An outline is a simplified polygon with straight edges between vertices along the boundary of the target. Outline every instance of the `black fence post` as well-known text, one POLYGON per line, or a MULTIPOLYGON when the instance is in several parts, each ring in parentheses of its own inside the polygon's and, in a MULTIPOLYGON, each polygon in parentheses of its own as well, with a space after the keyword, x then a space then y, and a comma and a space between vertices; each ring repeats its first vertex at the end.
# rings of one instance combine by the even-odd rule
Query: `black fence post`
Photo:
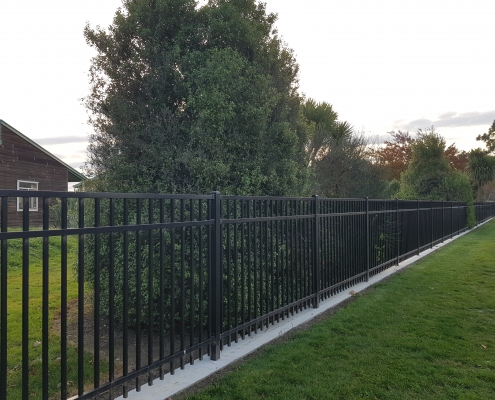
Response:
MULTIPOLYGON (((0 399, 6 399, 7 395, 7 350, 8 346, 7 339, 7 276, 8 260, 7 256, 8 246, 7 248, 8 243, 7 239, 1 239, 0 282, 0 399)), ((8 196, 1 196, 0 231, 3 233, 7 232, 8 220, 8 196)))
MULTIPOLYGON (((84 376, 84 299, 84 286, 85 282, 84 275, 85 268, 84 261, 84 235, 79 233, 78 238, 78 378, 78 394, 82 395, 84 391, 84 379, 81 378, 84 376)), ((84 198, 72 199, 78 202, 78 226, 80 229, 84 229, 84 211, 85 213, 84 204, 84 198)), ((48 229, 48 220, 46 224, 46 229, 48 229)), ((48 338, 44 343, 48 344, 48 338)), ((44 203, 47 199, 43 197, 44 203)), ((47 214, 48 212, 48 206, 47 208, 47 214)))
POLYGON ((313 284, 315 299, 314 297, 313 307, 318 309, 320 300, 320 274, 321 268, 320 261, 319 230, 319 203, 318 196, 314 194, 313 209, 314 218, 313 231, 313 244, 312 248, 313 252, 313 284))
POLYGON ((418 246, 417 251, 417 255, 421 254, 420 253, 420 213, 420 202, 418 198, 417 203, 417 242, 418 246))
POLYGON ((430 205, 431 223, 431 239, 430 248, 433 248, 434 236, 434 226, 433 209, 433 201, 430 201, 430 205))
MULTIPOLYGON (((28 399, 29 395, 29 345, 29 291, 29 266, 30 244, 29 238, 22 238, 22 281, 21 285, 22 291, 22 330, 21 334, 22 346, 22 363, 21 367, 22 371, 22 399, 28 399)), ((23 200, 22 221, 22 232, 30 231, 29 230, 30 215, 29 217, 30 198, 24 196, 23 200)))
POLYGON ((366 202, 366 241, 367 245, 366 258, 366 281, 369 281, 370 258, 370 247, 369 216, 369 198, 367 197, 365 198, 366 202))
POLYGON ((210 316, 212 320, 212 333, 213 340, 210 357, 213 361, 220 359, 221 341, 221 329, 222 325, 221 310, 222 303, 221 292, 222 283, 221 256, 221 248, 222 244, 221 235, 221 197, 220 192, 216 191, 212 192, 213 196, 211 210, 212 214, 211 217, 213 221, 213 231, 211 237, 211 244, 210 253, 212 258, 210 263, 211 269, 209 273, 210 279, 210 316))
POLYGON ((457 205, 457 234, 459 235, 461 232, 461 211, 459 211, 461 207, 460 205, 457 205))
POLYGON ((397 250, 397 266, 399 265, 400 261, 400 240, 399 227, 400 229, 399 222, 399 200, 400 199, 396 198, 396 230, 397 250))
MULTIPOLYGON (((49 354, 48 350, 49 340, 49 268, 49 245, 50 237, 43 237, 42 273, 42 341, 42 386, 41 395, 43 399, 49 399, 49 391, 48 387, 49 381, 49 354)), ((43 223, 42 228, 45 232, 49 230, 49 199, 45 197, 42 198, 43 216, 43 223)))
POLYGON ((444 227, 444 219, 445 221, 444 212, 444 201, 442 201, 442 244, 444 241, 445 234, 444 227))
POLYGON ((453 220, 453 201, 451 201, 451 232, 450 237, 452 240, 453 236, 454 229, 453 220))

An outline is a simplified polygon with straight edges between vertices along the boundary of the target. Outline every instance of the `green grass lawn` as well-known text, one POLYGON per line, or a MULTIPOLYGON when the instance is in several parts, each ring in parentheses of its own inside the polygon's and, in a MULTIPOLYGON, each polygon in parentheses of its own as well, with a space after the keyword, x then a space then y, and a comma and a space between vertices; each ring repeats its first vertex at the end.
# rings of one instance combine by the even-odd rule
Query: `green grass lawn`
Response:
POLYGON ((304 331, 289 337, 284 343, 266 347, 260 355, 247 361, 201 392, 182 396, 188 399, 401 399, 495 399, 495 220, 459 239, 383 283, 376 285, 336 314, 304 331))
MULTIPOLYGON (((22 297, 22 239, 9 240, 8 254, 7 297, 8 314, 7 319, 8 367, 7 388, 7 395, 9 399, 18 399, 22 397, 22 297)), ((41 399, 42 375, 42 347, 47 343, 41 343, 42 335, 42 238, 35 238, 30 240, 29 295, 29 378, 30 398, 41 399)), ((49 247, 49 318, 51 327, 54 319, 59 317, 61 304, 60 300, 61 280, 61 238, 50 238, 49 247)), ((59 391, 61 346, 60 334, 53 326, 50 330, 48 347, 49 351, 49 390, 55 399, 59 391)), ((77 298, 77 285, 72 267, 77 257, 77 237, 68 237, 68 290, 67 297, 69 301, 77 298)), ((77 377, 77 354, 75 346, 68 346, 68 370, 69 392, 74 393, 77 377)), ((86 364, 89 365, 89 356, 86 364)))

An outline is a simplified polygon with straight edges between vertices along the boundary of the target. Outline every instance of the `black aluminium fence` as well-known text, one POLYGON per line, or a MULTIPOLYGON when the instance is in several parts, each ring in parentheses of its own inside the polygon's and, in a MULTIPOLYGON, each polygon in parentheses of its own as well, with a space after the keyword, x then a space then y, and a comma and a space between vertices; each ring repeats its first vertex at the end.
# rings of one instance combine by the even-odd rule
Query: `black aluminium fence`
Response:
MULTIPOLYGON (((207 195, 165 195, 55 192, 0 190, 0 399, 16 396, 26 399, 33 395, 43 399, 74 396, 79 399, 126 397, 130 389, 140 390, 141 386, 208 355, 213 361, 221 357, 221 349, 308 307, 318 307, 319 302, 467 229, 467 205, 456 202, 304 198, 224 196, 217 192, 207 195), (13 205, 22 204, 22 228, 8 228, 13 205), (31 223, 34 212, 42 213, 42 223, 31 223)), ((479 223, 495 216, 495 203, 475 204, 476 219, 479 223)))

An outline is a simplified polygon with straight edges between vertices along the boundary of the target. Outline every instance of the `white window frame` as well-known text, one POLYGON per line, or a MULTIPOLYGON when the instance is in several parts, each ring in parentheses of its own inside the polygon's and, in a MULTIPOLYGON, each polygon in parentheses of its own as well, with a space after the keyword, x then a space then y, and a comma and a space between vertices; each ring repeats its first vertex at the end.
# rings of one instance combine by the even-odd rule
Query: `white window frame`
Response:
MULTIPOLYGON (((38 186, 39 182, 23 180, 17 180, 17 190, 36 191, 38 190, 38 186), (21 187, 22 183, 26 184, 30 184, 32 188, 21 187)), ((36 197, 33 197, 29 198, 29 204, 30 206, 29 211, 38 211, 38 198, 36 197)), ((17 197, 17 211, 23 211, 23 202, 24 198, 22 197, 17 197)))

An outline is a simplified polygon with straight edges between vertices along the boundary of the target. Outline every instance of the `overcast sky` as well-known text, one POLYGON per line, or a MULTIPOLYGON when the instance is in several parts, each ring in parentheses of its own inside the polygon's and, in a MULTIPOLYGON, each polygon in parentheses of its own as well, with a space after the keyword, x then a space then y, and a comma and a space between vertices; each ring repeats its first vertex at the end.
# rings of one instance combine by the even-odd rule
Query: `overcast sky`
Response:
MULTIPOLYGON (((486 132, 495 118, 495 30, 493 26, 494 0, 414 0, 305 0, 266 0, 268 11, 278 13, 277 27, 288 46, 293 49, 300 68, 300 89, 306 96, 332 104, 342 120, 346 120, 365 133, 384 137, 388 131, 399 129, 413 131, 434 125, 450 144, 455 142, 459 148, 466 150, 482 145, 474 140, 478 134, 486 132)), ((85 162, 86 136, 93 131, 87 124, 87 114, 80 100, 89 93, 88 69, 94 52, 86 44, 83 35, 84 24, 109 26, 121 0, 86 0, 78 2, 57 0, 43 1, 36 0, 0 2, 0 118, 69 164, 77 168, 85 162)))

